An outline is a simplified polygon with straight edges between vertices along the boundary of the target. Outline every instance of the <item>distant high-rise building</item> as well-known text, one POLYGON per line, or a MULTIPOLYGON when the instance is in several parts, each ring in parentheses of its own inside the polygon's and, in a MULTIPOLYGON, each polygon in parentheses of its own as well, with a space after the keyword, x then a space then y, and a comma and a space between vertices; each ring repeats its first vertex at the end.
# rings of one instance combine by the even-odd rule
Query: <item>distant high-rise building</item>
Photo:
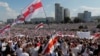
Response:
POLYGON ((60 8, 60 14, 59 12, 60 16, 59 15, 60 18, 62 23, 64 20, 64 8, 60 6, 59 10, 60 8))
POLYGON ((78 18, 86 22, 88 22, 92 21, 91 14, 92 13, 88 11, 84 11, 84 13, 78 13, 78 18))
POLYGON ((83 17, 84 13, 78 13, 78 18, 82 20, 83 20, 83 17))
POLYGON ((14 19, 7 19, 7 23, 13 23, 14 21, 14 19))
POLYGON ((61 4, 57 3, 55 5, 55 20, 57 23, 61 23, 60 22, 64 21, 64 8, 59 5, 61 4))
POLYGON ((65 8, 64 11, 64 17, 70 17, 70 12, 68 8, 65 8))
POLYGON ((84 21, 88 22, 91 21, 91 12, 85 11, 84 12, 84 21))

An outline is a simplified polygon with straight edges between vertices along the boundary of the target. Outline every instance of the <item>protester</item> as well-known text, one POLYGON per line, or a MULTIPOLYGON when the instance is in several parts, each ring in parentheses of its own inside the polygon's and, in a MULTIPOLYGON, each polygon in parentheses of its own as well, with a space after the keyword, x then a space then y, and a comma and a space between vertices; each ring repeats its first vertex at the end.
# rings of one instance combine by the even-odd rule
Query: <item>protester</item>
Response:
POLYGON ((5 35, 3 39, 3 37, 1 38, 0 39, 0 56, 99 56, 100 54, 100 41, 99 37, 98 39, 90 39, 82 38, 75 36, 74 37, 72 36, 66 35, 69 34, 73 34, 71 33, 75 34, 75 31, 67 31, 63 29, 61 30, 63 31, 58 30, 62 28, 58 27, 58 28, 55 27, 54 29, 54 26, 51 26, 51 28, 49 28, 49 31, 47 27, 41 28, 43 29, 38 29, 36 33, 35 30, 33 28, 29 29, 31 28, 26 28, 26 26, 24 30, 23 27, 24 26, 18 27, 18 26, 16 27, 11 29, 10 37, 7 37, 10 35, 5 35), (57 39, 57 43, 54 45, 54 49, 52 53, 46 54, 44 54, 42 53, 46 47, 48 43, 52 37, 50 37, 56 34, 57 33, 59 35, 63 35, 61 36, 57 39), (60 34, 58 33, 56 32, 60 32, 60 34))

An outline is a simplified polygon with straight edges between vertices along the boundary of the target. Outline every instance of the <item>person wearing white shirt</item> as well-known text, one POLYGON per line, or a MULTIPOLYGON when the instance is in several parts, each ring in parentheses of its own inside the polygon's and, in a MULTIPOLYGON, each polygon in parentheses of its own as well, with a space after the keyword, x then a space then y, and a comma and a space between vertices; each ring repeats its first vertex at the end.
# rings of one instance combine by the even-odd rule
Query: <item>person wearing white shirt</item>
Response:
POLYGON ((16 51, 15 51, 17 56, 20 56, 22 52, 23 48, 19 47, 19 49, 18 47, 16 51))
POLYGON ((89 49, 86 48, 83 54, 81 55, 86 56, 90 56, 89 53, 89 49))
POLYGON ((20 56, 29 56, 29 53, 26 52, 26 48, 23 48, 23 51, 20 56))
POLYGON ((29 54, 25 52, 20 55, 22 56, 29 56, 29 54))
POLYGON ((31 56, 38 56, 38 53, 39 47, 37 47, 33 45, 32 46, 30 50, 30 52, 31 56))
POLYGON ((61 48, 64 56, 67 56, 68 46, 66 42, 65 41, 62 45, 62 48, 61 48))

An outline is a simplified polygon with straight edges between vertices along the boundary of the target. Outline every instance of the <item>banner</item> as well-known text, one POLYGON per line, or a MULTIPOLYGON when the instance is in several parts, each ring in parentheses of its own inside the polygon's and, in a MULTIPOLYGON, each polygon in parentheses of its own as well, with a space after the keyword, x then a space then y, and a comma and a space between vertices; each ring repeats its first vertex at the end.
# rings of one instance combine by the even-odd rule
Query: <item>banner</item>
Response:
POLYGON ((83 38, 90 39, 91 35, 90 36, 90 31, 86 32, 82 32, 78 31, 77 34, 77 35, 79 38, 83 38))

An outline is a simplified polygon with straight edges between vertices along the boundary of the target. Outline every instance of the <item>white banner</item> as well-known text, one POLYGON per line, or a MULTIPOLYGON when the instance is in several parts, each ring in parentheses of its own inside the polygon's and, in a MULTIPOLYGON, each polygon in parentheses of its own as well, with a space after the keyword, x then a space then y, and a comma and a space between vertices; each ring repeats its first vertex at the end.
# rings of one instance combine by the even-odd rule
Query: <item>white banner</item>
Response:
POLYGON ((82 32, 78 31, 77 34, 77 35, 79 38, 83 38, 90 39, 91 35, 90 36, 90 31, 88 32, 82 32))

